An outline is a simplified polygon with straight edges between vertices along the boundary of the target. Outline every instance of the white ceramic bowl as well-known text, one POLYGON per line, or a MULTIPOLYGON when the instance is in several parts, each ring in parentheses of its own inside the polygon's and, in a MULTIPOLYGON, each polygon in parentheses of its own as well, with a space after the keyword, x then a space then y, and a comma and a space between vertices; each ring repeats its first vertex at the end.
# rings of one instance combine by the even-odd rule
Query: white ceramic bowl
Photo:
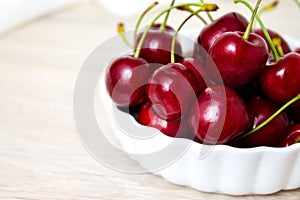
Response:
MULTIPOLYGON (((165 167, 151 172, 161 176, 166 180, 175 184, 188 186, 204 192, 210 192, 234 195, 259 194, 269 194, 277 192, 281 190, 292 190, 300 187, 300 143, 284 148, 260 147, 244 149, 231 147, 226 145, 216 145, 205 158, 199 159, 199 154, 205 146, 195 142, 191 142, 191 144, 181 156, 176 161, 165 167)), ((175 141, 178 146, 187 144, 188 139, 172 138, 161 133, 147 139, 142 140, 132 137, 127 134, 118 126, 115 123, 113 112, 115 116, 122 115, 127 115, 129 126, 148 129, 152 128, 142 126, 136 122, 132 116, 115 109, 113 104, 105 88, 103 76, 100 82, 100 101, 105 111, 105 116, 109 123, 107 124, 111 129, 116 137, 119 141, 124 151, 130 153, 144 153, 155 152, 165 147, 175 141)), ((130 156, 144 168, 148 168, 148 164, 140 157, 130 156)), ((300 45, 299 41, 287 38, 293 49, 296 45, 300 45)), ((190 32, 186 35, 190 37, 194 37, 194 33, 190 32)))

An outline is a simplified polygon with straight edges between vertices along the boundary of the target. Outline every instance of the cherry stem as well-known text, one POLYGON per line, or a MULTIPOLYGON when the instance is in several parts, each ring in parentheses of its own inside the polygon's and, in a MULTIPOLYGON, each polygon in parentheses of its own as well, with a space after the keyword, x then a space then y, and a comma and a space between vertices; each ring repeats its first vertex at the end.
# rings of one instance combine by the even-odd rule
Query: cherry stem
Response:
POLYGON ((295 143, 300 143, 300 137, 298 137, 295 139, 295 143))
POLYGON ((185 23, 189 21, 189 19, 196 15, 201 11, 203 10, 201 8, 195 11, 192 11, 192 12, 180 25, 176 31, 172 41, 171 54, 171 63, 175 63, 175 50, 176 40, 180 30, 181 30, 185 23))
POLYGON ((300 1, 298 0, 294 0, 294 1, 298 6, 300 9, 300 1))
MULTIPOLYGON (((214 20, 212 16, 209 12, 206 12, 208 17, 209 18, 212 23, 214 20)), ((199 1, 202 3, 205 3, 204 0, 199 1)))
POLYGON ((272 115, 266 120, 258 126, 250 131, 236 138, 236 140, 239 140, 244 138, 254 133, 265 126, 266 125, 276 117, 289 106, 299 100, 300 100, 300 93, 292 99, 290 100, 286 103, 280 108, 272 115))
POLYGON ((255 19, 255 17, 257 14, 259 6, 262 0, 258 0, 256 4, 255 8, 252 14, 250 22, 248 25, 246 30, 243 36, 243 39, 248 40, 250 35, 251 30, 253 26, 255 19))
POLYGON ((133 40, 136 41, 137 34, 137 30, 138 30, 142 20, 147 13, 153 8, 157 5, 158 5, 158 2, 154 2, 146 8, 140 16, 136 24, 134 32, 133 40))
POLYGON ((200 15, 198 14, 200 13, 197 13, 192 9, 188 6, 184 6, 186 7, 178 8, 180 10, 187 11, 196 16, 206 25, 208 24, 206 20, 200 15))
POLYGON ((123 38, 122 39, 127 46, 132 49, 133 49, 133 45, 129 42, 125 35, 125 30, 124 25, 123 23, 119 23, 118 26, 118 31, 119 35, 123 38))
MULTIPOLYGON (((280 58, 274 44, 273 43, 271 38, 267 30, 259 16, 256 13, 256 19, 258 23, 259 23, 264 34, 266 38, 271 50, 273 55, 276 62, 280 60, 280 58)), ((234 0, 234 3, 242 3, 253 13, 254 10, 250 4, 245 0, 234 0)))
POLYGON ((260 15, 268 11, 272 10, 277 7, 277 5, 280 3, 278 2, 280 1, 276 0, 270 3, 266 4, 259 10, 258 15, 260 15))
POLYGON ((183 3, 181 4, 175 5, 168 8, 164 10, 156 16, 153 20, 148 26, 144 32, 138 44, 136 51, 134 55, 135 58, 138 58, 141 50, 142 46, 147 34, 155 22, 165 13, 172 9, 184 6, 194 6, 201 7, 201 10, 205 11, 208 10, 213 10, 217 8, 216 4, 206 3, 205 4, 201 3, 183 3))
MULTIPOLYGON (((166 14, 165 18, 163 22, 160 27, 160 30, 163 31, 165 30, 167 24, 167 20, 168 20, 170 13, 170 9, 166 14)), ((170 3, 170 7, 174 5, 175 1, 176 0, 172 0, 171 5, 170 3)))
POLYGON ((277 50, 277 51, 281 57, 285 55, 284 54, 281 43, 281 39, 278 37, 274 37, 276 38, 272 38, 272 40, 277 50))

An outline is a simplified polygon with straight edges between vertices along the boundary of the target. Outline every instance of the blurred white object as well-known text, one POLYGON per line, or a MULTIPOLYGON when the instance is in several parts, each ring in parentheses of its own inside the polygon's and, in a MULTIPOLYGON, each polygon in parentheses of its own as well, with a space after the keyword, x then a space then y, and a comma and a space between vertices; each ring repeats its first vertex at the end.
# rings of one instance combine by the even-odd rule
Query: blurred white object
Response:
POLYGON ((7 31, 25 22, 34 18, 51 12, 75 2, 82 1, 80 0, 1 0, 0 3, 0 33, 7 31))
MULTIPOLYGON (((140 13, 149 5, 155 1, 151 0, 108 0, 110 1, 104 0, 94 0, 102 6, 107 10, 112 13, 119 16, 128 16, 140 13)), ((166 5, 170 4, 171 1, 161 0, 159 1, 159 5, 166 5)), ((179 1, 177 2, 181 2, 183 1, 179 1)), ((194 0, 190 0, 192 1, 194 0)))

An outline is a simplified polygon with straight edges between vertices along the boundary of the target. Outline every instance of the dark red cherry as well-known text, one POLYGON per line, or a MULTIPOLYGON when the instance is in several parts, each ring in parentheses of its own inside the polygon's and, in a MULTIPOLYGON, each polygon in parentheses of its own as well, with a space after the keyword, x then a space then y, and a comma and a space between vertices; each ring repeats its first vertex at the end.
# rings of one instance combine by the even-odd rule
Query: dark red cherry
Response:
POLYGON ((220 86, 215 86, 208 88, 206 88, 204 92, 200 94, 197 101, 192 108, 189 117, 189 124, 192 131, 198 139, 204 143, 211 144, 222 144, 226 143, 235 137, 243 133, 248 130, 250 126, 248 114, 247 113, 245 104, 242 99, 238 96, 236 92, 228 87, 220 86))
POLYGON ((215 41, 209 50, 209 54, 215 63, 219 70, 225 84, 234 88, 240 87, 248 83, 254 79, 261 71, 267 62, 268 56, 267 46, 263 38, 256 34, 250 33, 248 40, 243 39, 243 32, 228 32, 220 35, 215 41))
POLYGON ((161 118, 155 113, 151 107, 151 104, 147 101, 141 108, 139 113, 138 122, 143 125, 152 127, 156 128, 166 135, 167 135, 171 137, 188 138, 192 139, 192 135, 186 120, 184 119, 185 120, 168 121, 161 118))
MULTIPOLYGON (((278 147, 283 138, 286 136, 286 131, 289 125, 289 121, 286 113, 282 112, 275 118, 269 123, 262 128, 246 137, 242 139, 242 143, 247 147, 267 146, 274 147, 278 147)), ((273 114, 279 109, 275 104, 268 100, 262 97, 256 97, 251 99, 247 103, 247 108, 251 123, 252 129, 256 128, 259 125, 269 118, 273 114)))
MULTIPOLYGON (((282 49, 284 54, 286 54, 290 52, 291 52, 291 50, 288 44, 285 39, 276 32, 269 29, 267 30, 272 40, 276 38, 279 38, 280 40, 282 49)), ((254 30, 254 32, 262 37, 263 37, 266 42, 268 46, 268 52, 270 51, 270 47, 262 30, 263 29, 258 29, 254 30)))
MULTIPOLYGON (((260 76, 260 85, 263 92, 268 98, 281 105, 285 103, 300 93, 300 54, 294 53, 288 53, 281 58, 278 62, 269 64, 265 67, 260 76)), ((292 105, 299 105, 300 103, 296 103, 292 105)))
POLYGON ((176 120, 182 118, 188 111, 194 100, 196 100, 199 89, 198 83, 196 77, 193 72, 183 65, 179 63, 165 65, 156 70, 150 78, 149 83, 147 87, 147 95, 150 102, 152 103, 154 111, 162 118, 168 120, 176 120))
POLYGON ((241 96, 243 100, 247 101, 249 99, 257 96, 261 96, 262 94, 260 87, 259 80, 260 79, 256 78, 254 80, 247 84, 241 87, 236 89, 236 92, 241 96))
POLYGON ((240 31, 244 32, 248 26, 248 22, 246 18, 241 15, 241 14, 233 12, 230 12, 221 17, 217 19, 213 22, 202 29, 198 37, 198 44, 199 44, 207 51, 208 51, 211 45, 212 45, 216 38, 218 38, 221 34, 225 32, 240 31))
POLYGON ((204 90, 207 86, 205 80, 209 82, 211 82, 208 77, 207 73, 204 68, 204 64, 202 62, 192 58, 186 58, 182 60, 179 62, 189 69, 194 73, 196 77, 198 82, 199 90, 200 92, 204 91, 204 90))
POLYGON ((281 147, 285 147, 293 145, 293 144, 300 143, 300 124, 296 124, 290 127, 287 135, 283 140, 281 143, 281 147))
MULTIPOLYGON (((174 31, 169 29, 164 29, 166 30, 162 31, 158 28, 151 28, 147 34, 142 46, 139 57, 144 58, 147 62, 151 63, 155 63, 166 64, 170 62, 171 54, 172 41, 174 36, 174 31)), ((175 60, 179 60, 181 57, 182 51, 181 46, 178 40, 176 40, 175 48, 174 53, 175 51, 175 60)), ((135 43, 135 50, 137 47, 138 43, 143 35, 143 31, 137 35, 137 39, 135 43)))
POLYGON ((132 56, 124 56, 120 57, 113 61, 107 69, 105 78, 106 86, 110 96, 117 106, 122 107, 135 106, 141 103, 146 100, 145 85, 148 81, 151 71, 150 66, 144 59, 131 57, 132 56))
POLYGON ((298 48, 294 51, 299 54, 300 54, 300 48, 298 48))

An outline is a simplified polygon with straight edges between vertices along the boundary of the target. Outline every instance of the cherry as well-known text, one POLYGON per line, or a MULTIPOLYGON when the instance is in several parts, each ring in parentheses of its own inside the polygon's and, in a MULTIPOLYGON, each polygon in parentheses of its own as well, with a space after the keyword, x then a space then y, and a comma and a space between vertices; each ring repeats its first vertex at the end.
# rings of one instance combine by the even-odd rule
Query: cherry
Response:
MULTIPOLYGON (((277 62, 269 64, 265 67, 260 76, 260 85, 263 92, 268 98, 281 105, 285 103, 297 95, 300 91, 300 54, 294 53, 288 53, 277 62)), ((299 103, 296 104, 299 105, 299 103)))
POLYGON ((248 83, 256 77, 264 67, 267 60, 268 56, 267 46, 263 38, 255 34, 250 33, 248 40, 243 39, 243 33, 239 32, 229 32, 221 34, 216 40, 209 50, 209 53, 212 59, 215 63, 219 70, 225 84, 234 88, 240 87, 248 83))
MULTIPOLYGON (((269 29, 267 29, 268 32, 272 40, 277 39, 281 40, 280 41, 280 45, 282 49, 282 53, 285 54, 289 53, 290 51, 291 53, 291 50, 288 44, 283 38, 282 36, 281 36, 276 32, 269 29)), ((258 29, 254 30, 254 32, 262 37, 263 37, 267 44, 267 40, 264 33, 263 33, 262 29, 258 29)), ((268 49, 268 53, 270 50, 270 46, 268 45, 269 51, 268 49)))
POLYGON ((290 127, 287 135, 284 139, 281 144, 281 147, 285 147, 290 146, 297 143, 300 143, 300 124, 296 124, 290 127))
MULTIPOLYGON (((145 59, 146 60, 150 63, 155 63, 166 64, 170 62, 172 42, 172 40, 174 36, 174 31, 169 29, 165 29, 164 32, 157 28, 151 28, 147 34, 140 51, 140 57, 145 59)), ((179 56, 182 55, 182 50, 179 41, 176 41, 175 50, 176 56, 176 60, 178 60, 182 57, 179 56)), ((137 47, 138 43, 143 35, 143 31, 137 35, 137 39, 135 43, 135 50, 137 47)))
POLYGON ((110 96, 117 106, 122 107, 130 107, 135 106, 141 103, 146 100, 145 86, 151 73, 151 68, 149 64, 145 60, 141 58, 136 58, 129 56, 123 56, 114 60, 107 69, 105 78, 106 86, 110 96))
MULTIPOLYGON (((200 45, 207 51, 208 51, 210 47, 217 37, 218 38, 222 33, 226 32, 235 31, 245 31, 247 27, 248 23, 247 19, 240 14, 234 12, 230 12, 221 17, 217 19, 213 22, 202 29, 199 35, 197 40, 200 45)), ((197 51, 197 48, 195 48, 195 51, 197 51)))
POLYGON ((179 62, 189 69, 194 73, 196 77, 198 82, 199 90, 201 93, 207 87, 206 84, 205 80, 209 81, 209 77, 208 77, 206 72, 204 68, 204 64, 203 63, 199 61, 194 59, 195 58, 186 58, 182 60, 179 62))
POLYGON ((202 92, 195 103, 191 109, 191 112, 189 116, 189 124, 192 131, 198 139, 204 143, 211 144, 222 144, 226 143, 235 137, 243 133, 248 130, 250 126, 249 122, 249 118, 246 110, 246 106, 242 99, 238 95, 235 91, 225 86, 213 86, 209 88, 206 88, 204 92, 202 92), (226 113, 225 110, 225 106, 226 108, 226 113))
MULTIPOLYGON (((283 138, 286 136, 286 130, 289 125, 289 121, 286 112, 281 112, 280 114, 266 125, 252 134, 243 138, 242 142, 245 147, 250 147, 265 146, 278 147, 283 138)), ((247 103, 247 109, 250 119, 251 125, 253 129, 269 118, 271 115, 275 113, 278 109, 276 105, 270 101, 262 97, 255 97, 250 99, 247 103)))
POLYGON ((299 54, 300 54, 300 48, 298 48, 294 51, 299 54))
POLYGON ((139 112, 138 118, 138 122, 143 125, 153 127, 158 129, 163 133, 171 137, 188 138, 192 139, 192 135, 188 125, 185 119, 181 120, 181 119, 174 121, 168 121, 161 118, 155 113, 151 107, 151 104, 147 101, 141 108, 139 112))
POLYGON ((247 84, 241 87, 236 89, 236 92, 241 96, 243 100, 247 101, 249 99, 253 97, 262 95, 262 94, 259 83, 259 79, 257 78, 254 79, 254 80, 247 84))
POLYGON ((149 79, 149 83, 147 87, 147 95, 149 100, 153 105, 153 109, 158 115, 160 117, 167 120, 175 120, 179 119, 187 113, 192 103, 199 91, 198 83, 196 77, 193 72, 183 65, 178 63, 171 63, 161 67, 157 69, 149 79))

